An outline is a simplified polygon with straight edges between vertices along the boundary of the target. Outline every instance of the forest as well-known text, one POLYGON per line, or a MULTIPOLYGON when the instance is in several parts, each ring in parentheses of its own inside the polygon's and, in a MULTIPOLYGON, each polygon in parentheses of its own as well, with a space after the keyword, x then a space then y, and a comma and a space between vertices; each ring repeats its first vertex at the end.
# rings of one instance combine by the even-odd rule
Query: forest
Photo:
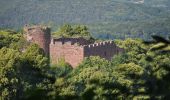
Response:
POLYGON ((136 4, 132 2, 140 0, 92 0, 94 1, 88 0, 48 0, 0 0, 0 28, 8 28, 12 29, 19 30, 26 24, 45 24, 51 26, 54 31, 62 25, 66 23, 75 25, 78 24, 82 24, 88 26, 90 31, 92 35, 98 38, 105 39, 117 39, 134 38, 151 39, 150 35, 161 35, 165 37, 169 36, 170 30, 169 26, 170 26, 170 0, 147 0, 142 4, 136 4))
MULTIPOLYGON (((74 69, 62 59, 59 63, 55 65, 51 65, 49 59, 45 55, 41 48, 37 44, 29 43, 24 39, 22 31, 18 32, 10 30, 0 30, 0 99, 3 100, 68 100, 66 99, 73 100, 125 100, 167 100, 170 96, 170 61, 170 49, 169 45, 170 43, 170 39, 165 39, 159 36, 153 35, 151 41, 145 41, 141 39, 135 39, 128 38, 124 40, 115 40, 115 43, 120 47, 125 49, 124 53, 114 56, 111 61, 106 60, 97 56, 92 56, 84 59, 84 60, 78 67, 74 69)), ((76 34, 82 34, 78 30, 76 34)), ((83 29, 86 30, 85 26, 83 29)))

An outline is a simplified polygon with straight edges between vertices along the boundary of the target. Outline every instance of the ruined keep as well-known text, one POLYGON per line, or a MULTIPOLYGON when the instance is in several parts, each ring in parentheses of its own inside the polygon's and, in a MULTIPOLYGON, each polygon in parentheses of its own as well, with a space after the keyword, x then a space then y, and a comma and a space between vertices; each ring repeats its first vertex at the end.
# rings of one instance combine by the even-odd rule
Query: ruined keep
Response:
POLYGON ((28 41, 38 44, 50 58, 52 64, 56 64, 60 59, 64 59, 64 60, 75 68, 78 64, 80 64, 85 57, 94 56, 99 56, 108 60, 111 60, 112 57, 117 54, 123 52, 123 49, 122 49, 115 45, 114 41, 107 41, 96 43, 92 42, 80 37, 81 38, 60 38, 56 39, 51 37, 50 29, 46 27, 38 26, 34 26, 30 27, 26 26, 24 28, 26 35, 27 42, 28 41))
POLYGON ((24 34, 27 40, 27 41, 35 43, 39 45, 40 47, 41 48, 42 48, 47 56, 49 56, 50 52, 49 53, 50 49, 49 46, 51 39, 51 35, 50 28, 43 26, 29 26, 25 25, 24 29, 24 33, 26 34, 24 34))

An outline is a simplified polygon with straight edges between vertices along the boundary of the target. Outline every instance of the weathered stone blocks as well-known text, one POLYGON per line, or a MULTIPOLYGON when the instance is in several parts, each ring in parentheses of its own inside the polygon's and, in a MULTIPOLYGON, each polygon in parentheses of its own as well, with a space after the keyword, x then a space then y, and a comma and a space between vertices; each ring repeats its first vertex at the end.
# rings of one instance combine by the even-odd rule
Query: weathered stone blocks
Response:
POLYGON ((80 64, 83 60, 85 57, 94 56, 99 56, 108 60, 111 60, 112 57, 117 54, 124 51, 124 50, 115 45, 116 44, 112 41, 106 41, 97 43, 93 43, 83 38, 61 38, 57 39, 51 38, 50 28, 39 26, 34 26, 30 27, 26 26, 24 29, 26 37, 27 40, 31 42, 37 43, 44 51, 50 58, 52 64, 56 64, 61 59, 65 59, 66 62, 73 66, 73 68, 74 68, 80 64))

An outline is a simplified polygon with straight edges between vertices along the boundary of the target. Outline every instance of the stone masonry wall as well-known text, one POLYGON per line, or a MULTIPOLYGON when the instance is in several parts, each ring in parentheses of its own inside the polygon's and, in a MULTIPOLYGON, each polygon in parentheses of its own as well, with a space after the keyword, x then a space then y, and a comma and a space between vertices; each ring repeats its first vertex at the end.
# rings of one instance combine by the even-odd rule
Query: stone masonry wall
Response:
POLYGON ((83 38, 63 38, 55 39, 51 38, 50 28, 39 26, 34 26, 30 27, 26 26, 24 29, 27 41, 32 42, 38 44, 50 58, 52 64, 56 64, 60 59, 63 59, 68 63, 74 68, 80 64, 83 60, 86 57, 95 56, 99 56, 108 60, 112 60, 110 59, 115 55, 124 51, 124 50, 116 46, 114 42, 112 41, 108 41, 97 43, 93 43, 83 38))
POLYGON ((52 64, 56 64, 59 60, 64 58, 66 62, 70 64, 73 68, 77 66, 82 61, 84 57, 83 47, 78 45, 79 44, 71 44, 71 42, 65 42, 63 45, 62 42, 51 42, 50 47, 50 54, 51 62, 52 64))
POLYGON ((109 41, 97 43, 92 44, 88 45, 81 46, 77 44, 78 43, 73 44, 70 41, 62 43, 61 41, 53 41, 53 39, 50 45, 50 56, 52 63, 53 64, 57 63, 59 59, 60 59, 64 58, 66 62, 73 66, 74 69, 78 64, 80 64, 82 62, 85 57, 95 56, 99 56, 108 60, 111 60, 112 57, 117 54, 123 52, 123 49, 122 49, 115 45, 116 44, 112 41, 109 41))
POLYGON ((115 55, 124 51, 124 50, 120 48, 117 46, 116 45, 113 41, 104 41, 106 42, 95 43, 90 45, 84 46, 84 57, 95 56, 101 56, 99 57, 104 58, 108 60, 112 60, 110 59, 115 55))
POLYGON ((40 47, 41 48, 42 48, 47 56, 49 56, 49 46, 51 38, 51 33, 49 28, 45 27, 38 26, 34 26, 30 27, 26 26, 25 28, 24 26, 25 36, 26 34, 27 41, 35 43, 39 45, 40 47))

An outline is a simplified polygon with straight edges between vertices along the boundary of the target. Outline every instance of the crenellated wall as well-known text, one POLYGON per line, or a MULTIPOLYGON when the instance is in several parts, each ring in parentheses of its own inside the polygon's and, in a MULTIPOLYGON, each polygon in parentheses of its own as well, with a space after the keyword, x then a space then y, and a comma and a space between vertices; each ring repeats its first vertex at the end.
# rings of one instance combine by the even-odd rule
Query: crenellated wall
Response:
POLYGON ((64 58, 66 62, 73 66, 73 68, 77 66, 82 61, 84 57, 83 46, 80 46, 76 43, 72 44, 74 43, 67 41, 69 42, 65 42, 63 43, 59 41, 52 41, 50 45, 50 54, 51 62, 52 64, 56 64, 60 59, 64 58))
POLYGON ((95 42, 92 42, 81 37, 77 37, 79 38, 63 38, 53 39, 52 38, 53 42, 55 42, 53 41, 58 42, 56 41, 64 43, 69 42, 71 42, 71 44, 75 44, 76 43, 80 45, 87 45, 95 42))
POLYGON ((103 41, 105 42, 101 42, 88 45, 84 46, 84 55, 85 57, 94 56, 99 56, 108 60, 111 60, 112 57, 117 54, 123 52, 123 49, 122 49, 115 45, 114 41, 103 41))
POLYGON ((111 60, 112 57, 117 54, 123 52, 123 49, 122 49, 115 45, 116 44, 112 41, 106 41, 98 43, 91 44, 87 45, 79 45, 78 43, 74 43, 70 41, 64 42, 60 41, 56 41, 52 40, 50 46, 50 57, 53 64, 57 63, 59 59, 64 58, 66 62, 70 64, 74 67, 75 67, 82 62, 82 60, 86 57, 95 56, 99 56, 103 58, 106 58, 107 60, 111 60))
POLYGON ((32 27, 27 26, 23 28, 26 34, 25 34, 27 41, 37 43, 45 52, 50 58, 52 64, 57 64, 60 59, 65 59, 66 62, 70 64, 74 68, 80 64, 83 60, 86 57, 95 56, 99 56, 108 60, 112 60, 110 59, 115 55, 124 51, 124 50, 115 45, 116 44, 112 41, 107 41, 96 43, 90 41, 80 37, 81 38, 63 38, 55 39, 51 38, 50 28, 39 26, 30 26, 32 27))

